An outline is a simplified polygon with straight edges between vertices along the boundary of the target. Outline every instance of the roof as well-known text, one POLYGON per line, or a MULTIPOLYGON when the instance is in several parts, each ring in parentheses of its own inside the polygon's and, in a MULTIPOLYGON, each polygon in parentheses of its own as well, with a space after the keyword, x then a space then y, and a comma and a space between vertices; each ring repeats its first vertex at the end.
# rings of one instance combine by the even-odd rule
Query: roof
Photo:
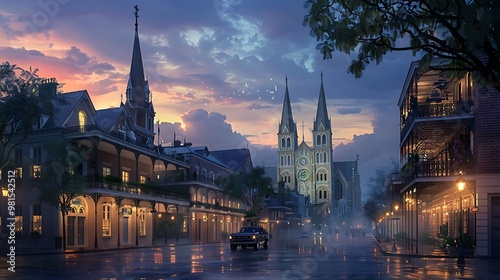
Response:
POLYGON ((86 97, 89 101, 92 106, 92 110, 95 110, 86 90, 81 90, 77 91, 61 94, 57 95, 57 97, 51 100, 54 107, 52 116, 49 118, 43 128, 58 127, 63 126, 65 122, 74 110, 77 105, 86 97))
POLYGON ((115 108, 111 108, 99 110, 96 112, 96 116, 94 116, 94 120, 97 125, 106 129, 111 129, 116 122, 118 118, 123 111, 125 107, 119 107, 115 108))
POLYGON ((253 168, 252 164, 250 152, 247 148, 242 148, 240 149, 230 149, 226 150, 212 151, 211 154, 212 155, 229 168, 236 173, 243 172, 248 172, 247 168, 253 168), (250 164, 250 166, 247 165, 250 164))

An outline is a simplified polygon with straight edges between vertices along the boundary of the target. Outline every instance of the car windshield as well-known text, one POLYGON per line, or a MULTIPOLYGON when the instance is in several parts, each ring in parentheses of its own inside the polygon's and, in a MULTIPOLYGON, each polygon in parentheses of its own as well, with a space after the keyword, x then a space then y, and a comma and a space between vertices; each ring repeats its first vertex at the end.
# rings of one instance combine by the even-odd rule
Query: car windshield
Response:
POLYGON ((243 233, 253 233, 257 232, 257 228, 249 227, 245 227, 241 228, 240 232, 243 233))

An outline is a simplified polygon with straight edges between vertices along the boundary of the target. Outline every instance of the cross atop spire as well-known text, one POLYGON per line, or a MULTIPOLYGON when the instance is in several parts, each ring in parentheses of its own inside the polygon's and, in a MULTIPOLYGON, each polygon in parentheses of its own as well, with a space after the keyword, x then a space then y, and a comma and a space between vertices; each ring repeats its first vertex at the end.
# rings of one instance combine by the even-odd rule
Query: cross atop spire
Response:
POLYGON ((135 24, 135 30, 138 31, 138 16, 139 18, 138 14, 139 8, 138 10, 138 5, 136 5, 134 6, 135 10, 134 14, 136 19, 135 24))

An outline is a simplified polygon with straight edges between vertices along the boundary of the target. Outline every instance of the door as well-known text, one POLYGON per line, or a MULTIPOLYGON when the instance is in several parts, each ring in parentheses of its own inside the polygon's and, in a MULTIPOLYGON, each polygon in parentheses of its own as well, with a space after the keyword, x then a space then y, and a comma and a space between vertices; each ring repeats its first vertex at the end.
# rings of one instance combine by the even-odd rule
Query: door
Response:
POLYGON ((124 217, 123 220, 123 232, 122 237, 123 235, 123 240, 122 240, 124 244, 129 243, 129 217, 124 217))
POLYGON ((74 242, 75 238, 74 234, 75 230, 75 216, 68 216, 67 219, 67 246, 74 246, 75 244, 74 242))
POLYGON ((500 256, 500 197, 491 197, 491 230, 490 234, 491 238, 491 255, 494 256, 500 256))
POLYGON ((84 231, 84 225, 85 217, 78 217, 78 233, 77 231, 78 237, 78 245, 84 245, 85 236, 84 231))

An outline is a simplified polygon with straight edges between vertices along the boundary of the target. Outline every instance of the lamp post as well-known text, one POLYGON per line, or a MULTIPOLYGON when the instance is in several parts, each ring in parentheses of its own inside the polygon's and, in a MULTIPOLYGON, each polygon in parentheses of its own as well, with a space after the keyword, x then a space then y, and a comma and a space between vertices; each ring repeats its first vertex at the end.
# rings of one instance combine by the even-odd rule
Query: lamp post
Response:
POLYGON ((465 262, 463 251, 462 237, 463 233, 463 222, 462 201, 462 197, 461 193, 465 188, 465 182, 462 177, 462 172, 459 173, 459 178, 457 179, 456 184, 460 195, 459 210, 460 208, 459 220, 460 218, 459 225, 459 253, 457 261, 457 264, 464 264, 465 262))
MULTIPOLYGON (((397 224, 394 226, 393 224, 393 228, 392 237, 393 241, 392 252, 397 252, 397 249, 395 235, 394 231, 398 232, 397 231, 397 224)), ((395 204, 394 209, 396 213, 396 217, 397 216, 397 212, 399 208, 399 206, 395 204)), ((391 226, 393 222, 398 220, 399 218, 398 217, 394 218, 391 218, 395 220, 391 221, 391 226)))

